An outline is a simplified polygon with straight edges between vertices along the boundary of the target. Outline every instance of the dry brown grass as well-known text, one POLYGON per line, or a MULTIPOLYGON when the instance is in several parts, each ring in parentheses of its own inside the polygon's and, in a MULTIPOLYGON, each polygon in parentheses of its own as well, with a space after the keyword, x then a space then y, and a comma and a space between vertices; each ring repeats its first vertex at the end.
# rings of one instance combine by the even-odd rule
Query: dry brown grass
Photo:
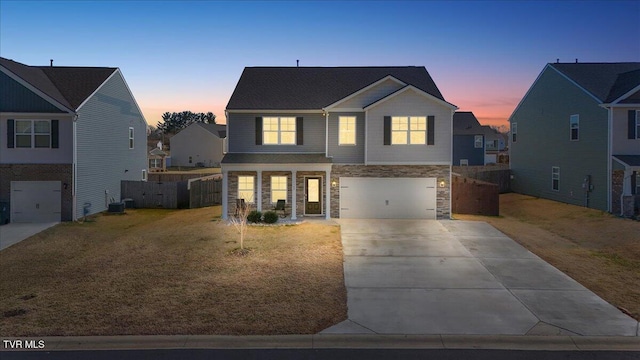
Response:
POLYGON ((253 250, 248 256, 241 257, 229 254, 237 245, 237 234, 232 226, 216 219, 220 213, 219 207, 190 210, 128 210, 126 215, 99 215, 91 222, 61 224, 0 252, 0 335, 7 336, 156 334, 295 334, 315 333, 346 318, 346 298, 339 227, 309 223, 294 226, 250 227, 244 244, 253 250))
POLYGON ((601 211, 561 203, 517 194, 502 194, 500 198, 500 217, 490 217, 467 215, 455 215, 455 219, 480 220, 488 222, 560 270, 564 272, 615 306, 628 310, 635 319, 640 319, 640 222, 618 218, 601 211))

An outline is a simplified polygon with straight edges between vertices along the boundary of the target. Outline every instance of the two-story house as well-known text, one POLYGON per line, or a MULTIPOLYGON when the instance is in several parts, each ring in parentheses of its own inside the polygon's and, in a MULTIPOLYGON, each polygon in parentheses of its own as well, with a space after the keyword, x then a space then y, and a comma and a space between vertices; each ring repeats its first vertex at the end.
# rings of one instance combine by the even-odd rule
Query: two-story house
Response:
POLYGON ((226 133, 226 129, 225 125, 196 122, 186 127, 171 138, 171 160, 173 166, 192 167, 198 166, 205 167, 219 167, 224 153, 226 133))
POLYGON ((452 155, 452 118, 456 107, 446 101, 424 67, 249 67, 244 70, 226 108, 228 152, 222 160, 223 184, 223 218, 233 213, 239 201, 253 204, 259 210, 269 210, 280 200, 285 200, 287 211, 293 219, 303 216, 321 216, 328 218, 412 218, 442 219, 450 217, 450 171, 452 155))
POLYGON ((84 67, 30 66, 0 57, 0 200, 10 203, 10 218, 12 222, 45 222, 68 221, 105 210, 112 200, 120 200, 121 180, 140 180, 146 178, 147 165, 146 142, 146 122, 119 69, 108 67, 84 67))
POLYGON ((453 120, 453 166, 478 166, 485 165, 485 130, 472 112, 465 112, 459 111, 454 113, 453 120))
POLYGON ((616 214, 632 215, 638 192, 638 176, 640 169, 640 63, 548 63, 511 115, 510 158, 513 177, 511 187, 516 192, 598 209, 616 214))

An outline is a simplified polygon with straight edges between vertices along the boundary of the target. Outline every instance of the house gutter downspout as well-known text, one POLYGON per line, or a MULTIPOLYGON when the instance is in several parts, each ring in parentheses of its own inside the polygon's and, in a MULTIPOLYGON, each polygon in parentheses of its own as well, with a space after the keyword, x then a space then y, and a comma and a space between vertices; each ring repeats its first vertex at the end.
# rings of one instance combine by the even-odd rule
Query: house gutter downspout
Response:
POLYGON ((329 112, 325 109, 323 108, 322 110, 325 115, 325 155, 326 157, 330 157, 328 151, 328 145, 329 133, 328 135, 329 128, 328 124, 329 116, 329 112))
POLYGON ((77 158, 77 121, 78 117, 77 113, 74 113, 73 118, 73 132, 72 137, 73 149, 72 172, 72 221, 78 221, 77 212, 77 158))
MULTIPOLYGON (((608 132, 607 137, 607 187, 606 185, 607 193, 607 208, 609 213, 613 213, 612 198, 612 160, 613 148, 612 150, 613 142, 613 110, 610 104, 601 104, 599 105, 607 110, 608 114, 607 118, 608 122, 607 129, 608 132)), ((622 213, 622 200, 620 205, 622 213)))

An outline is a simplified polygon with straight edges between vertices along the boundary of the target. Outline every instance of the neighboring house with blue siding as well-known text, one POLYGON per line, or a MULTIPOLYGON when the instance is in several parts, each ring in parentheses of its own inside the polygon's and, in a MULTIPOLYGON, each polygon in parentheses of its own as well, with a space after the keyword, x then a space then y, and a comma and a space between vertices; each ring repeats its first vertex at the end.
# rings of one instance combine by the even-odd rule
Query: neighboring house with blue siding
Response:
POLYGON ((249 203, 260 211, 271 210, 279 200, 284 200, 287 213, 294 219, 305 216, 319 216, 327 218, 417 218, 442 219, 450 217, 450 184, 452 153, 452 121, 456 106, 446 102, 425 67, 251 67, 245 68, 226 108, 228 151, 222 161, 223 185, 223 218, 232 215, 239 204, 249 203))
POLYGON ((190 167, 200 166, 205 167, 219 167, 225 151, 226 125, 196 122, 186 127, 171 138, 171 157, 173 166, 190 167))
POLYGON ((472 112, 461 112, 459 111, 454 113, 453 120, 453 166, 478 166, 485 165, 485 128, 480 124, 475 116, 472 112))
POLYGON ((146 180, 147 164, 146 141, 146 122, 119 68, 90 67, 30 66, 0 57, 0 200, 10 203, 11 222, 46 222, 75 220, 83 216, 106 210, 110 201, 120 201, 120 180, 146 180))
POLYGON ((553 63, 547 64, 510 117, 511 133, 509 146, 511 167, 513 178, 511 187, 516 192, 630 216, 637 212, 640 177, 640 62, 628 63, 553 63))

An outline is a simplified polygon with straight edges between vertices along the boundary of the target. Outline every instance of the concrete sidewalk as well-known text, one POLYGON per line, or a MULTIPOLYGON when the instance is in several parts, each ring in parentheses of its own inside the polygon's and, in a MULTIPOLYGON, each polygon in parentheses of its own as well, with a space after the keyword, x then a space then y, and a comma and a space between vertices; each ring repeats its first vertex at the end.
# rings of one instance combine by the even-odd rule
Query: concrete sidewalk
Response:
POLYGON ((3 250, 23 240, 47 229, 59 223, 56 222, 52 222, 50 223, 11 223, 0 226, 0 250, 3 250))
POLYGON ((370 220, 340 219, 344 256, 345 283, 347 288, 348 320, 324 330, 324 334, 437 334, 464 335, 536 335, 629 336, 638 338, 639 322, 626 315, 566 275, 527 250, 487 223, 463 221, 407 220, 370 220))
MULTIPOLYGON (((39 351, 102 350, 164 349, 330 349, 455 349, 533 350, 578 351, 640 351, 640 339, 636 337, 596 337, 574 336, 471 336, 449 335, 344 335, 316 334, 311 335, 243 336, 203 335, 147 336, 106 336, 15 338, 3 338, 3 340, 37 341, 42 340, 44 347, 32 350, 39 351)), ((25 351, 25 349, 9 349, 3 345, 0 351, 25 351)))

